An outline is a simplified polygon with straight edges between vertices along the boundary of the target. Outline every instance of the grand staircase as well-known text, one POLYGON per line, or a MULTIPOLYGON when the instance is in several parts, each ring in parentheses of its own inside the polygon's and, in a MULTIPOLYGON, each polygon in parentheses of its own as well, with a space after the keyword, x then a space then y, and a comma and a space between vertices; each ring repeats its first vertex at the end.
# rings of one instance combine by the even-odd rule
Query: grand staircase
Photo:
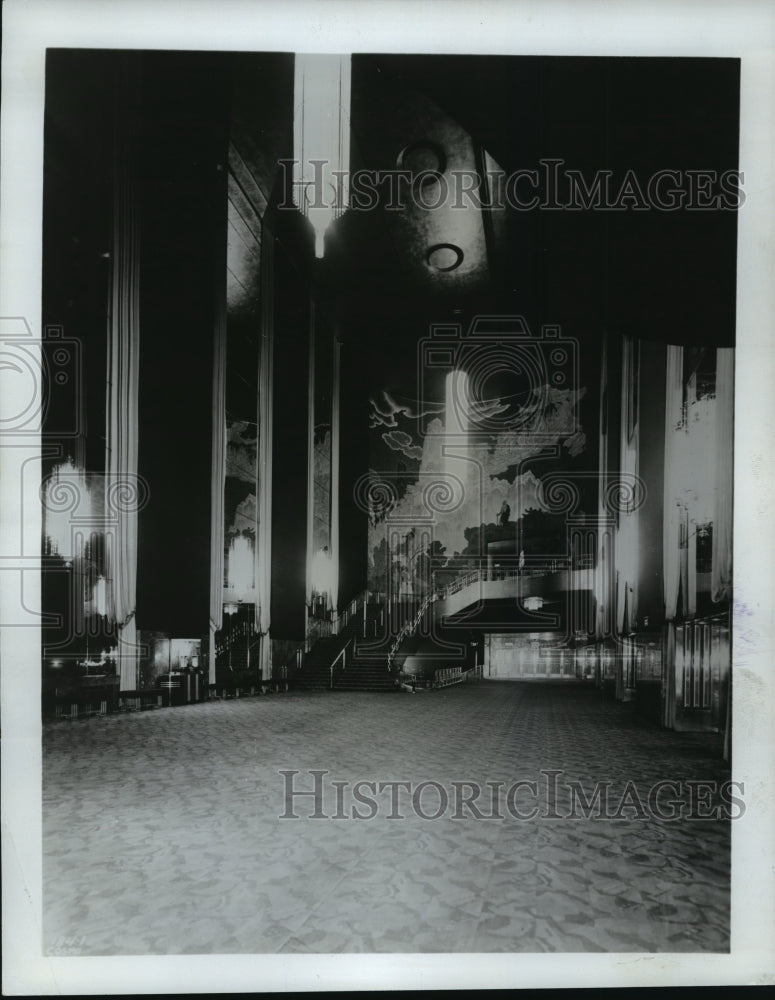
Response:
MULTIPOLYGON (((515 597, 555 598, 567 591, 585 592, 593 589, 594 560, 584 558, 535 560, 502 569, 479 567, 428 593, 424 600, 393 602, 390 617, 383 604, 371 601, 366 593, 355 599, 340 617, 338 634, 318 639, 307 654, 294 678, 294 686, 305 689, 389 691, 400 691, 403 665, 415 649, 419 626, 426 628, 430 618, 436 637, 440 636, 449 623, 457 625, 462 611, 483 606, 497 607, 499 601, 514 606, 515 597), (394 618, 387 631, 384 626, 387 617, 394 618), (376 644, 377 635, 383 639, 381 646, 376 644)), ((431 671, 430 686, 443 686, 447 674, 461 675, 464 671, 460 666, 440 663, 438 670, 431 671)), ((450 635, 449 643, 460 642, 459 636, 450 635)))
POLYGON ((296 688, 308 690, 369 691, 393 692, 399 690, 395 673, 388 668, 388 645, 374 652, 375 635, 379 634, 378 625, 383 605, 355 601, 349 610, 339 634, 319 639, 306 655, 293 683, 296 688))

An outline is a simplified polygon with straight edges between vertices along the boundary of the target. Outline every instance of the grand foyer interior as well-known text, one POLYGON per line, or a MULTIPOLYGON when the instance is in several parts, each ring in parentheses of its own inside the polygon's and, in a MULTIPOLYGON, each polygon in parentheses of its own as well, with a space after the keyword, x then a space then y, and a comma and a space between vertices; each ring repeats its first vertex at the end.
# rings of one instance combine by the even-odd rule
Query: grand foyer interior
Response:
MULTIPOLYGON (((393 207, 384 182, 368 208, 319 207, 299 195, 321 157, 345 171, 470 172, 484 194, 499 169, 508 175, 552 156, 580 169, 619 171, 735 166, 737 151, 736 67, 697 60, 688 84, 660 60, 498 59, 379 56, 307 58, 284 54, 52 52, 48 55, 44 224, 44 316, 50 369, 73 377, 51 383, 44 435, 44 662, 44 691, 53 709, 89 703, 71 692, 94 687, 126 703, 290 684, 387 687, 479 671, 493 676, 536 674, 588 678, 623 700, 637 696, 664 725, 723 730, 727 719, 731 540, 720 549, 719 512, 731 510, 723 466, 687 515, 685 529, 667 519, 669 379, 684 407, 712 398, 731 408, 729 350, 734 344, 734 213, 533 212, 475 204, 393 207), (634 534, 629 510, 605 507, 610 486, 631 472, 652 487, 634 534), (571 481, 572 503, 552 507, 552 483, 571 481), (645 376, 641 420, 621 419, 645 376), (620 540, 616 556, 600 542, 608 530, 620 540)), ((427 205, 434 205, 438 177, 418 186, 427 205)), ((715 432, 708 454, 723 455, 725 436, 715 432)), ((705 416, 726 429, 732 411, 705 416)))

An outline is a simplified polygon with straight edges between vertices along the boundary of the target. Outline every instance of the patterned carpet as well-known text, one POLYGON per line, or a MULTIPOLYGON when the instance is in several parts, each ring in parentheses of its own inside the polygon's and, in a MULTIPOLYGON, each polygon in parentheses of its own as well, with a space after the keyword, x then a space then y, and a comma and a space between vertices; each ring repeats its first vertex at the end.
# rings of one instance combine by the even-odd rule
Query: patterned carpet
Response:
POLYGON ((684 811, 707 812, 687 781, 722 781, 729 776, 716 735, 663 733, 593 689, 577 685, 485 681, 418 695, 300 692, 44 725, 44 952, 88 955, 328 952, 723 952, 729 948, 730 820, 660 818, 644 804, 655 781, 674 781, 659 803, 680 800, 684 811), (579 781, 589 802, 595 782, 610 782, 606 809, 573 819, 570 786, 579 781), (376 806, 359 805, 352 786, 358 781, 409 781, 410 787, 371 795, 376 806), (475 803, 484 819, 460 805, 457 782, 496 782, 475 803), (322 770, 321 818, 313 819, 314 796, 285 799, 286 786, 311 791, 314 769, 322 770), (506 793, 517 779, 536 782, 511 798, 506 793), (378 813, 370 820, 352 818, 353 811, 378 813), (425 788, 412 804, 420 782, 437 782, 425 788), (288 810, 299 819, 278 818, 288 810))

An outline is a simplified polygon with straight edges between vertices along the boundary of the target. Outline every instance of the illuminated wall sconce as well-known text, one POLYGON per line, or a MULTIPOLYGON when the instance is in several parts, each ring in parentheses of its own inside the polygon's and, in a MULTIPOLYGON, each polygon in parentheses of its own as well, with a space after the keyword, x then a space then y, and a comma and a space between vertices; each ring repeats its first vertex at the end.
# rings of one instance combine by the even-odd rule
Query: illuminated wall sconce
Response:
POLYGON ((93 612, 99 616, 107 616, 107 594, 106 581, 103 576, 99 576, 93 588, 92 599, 93 612))
POLYGON ((330 596, 333 588, 333 565, 327 546, 317 552, 313 558, 311 565, 310 581, 313 594, 330 596))

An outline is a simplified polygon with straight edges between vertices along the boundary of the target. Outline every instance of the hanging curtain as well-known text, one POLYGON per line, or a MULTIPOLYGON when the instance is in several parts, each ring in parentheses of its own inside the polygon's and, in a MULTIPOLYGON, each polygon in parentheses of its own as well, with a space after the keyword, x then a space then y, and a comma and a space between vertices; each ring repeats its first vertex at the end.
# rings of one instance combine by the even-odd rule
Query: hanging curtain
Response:
MULTIPOLYGON (((617 591, 617 632, 621 637, 636 627, 639 533, 639 516, 637 511, 626 506, 619 511, 619 525, 616 535, 616 564, 619 576, 617 591)), ((623 483, 636 482, 638 475, 639 424, 635 401, 638 388, 636 383, 640 376, 636 361, 639 343, 629 337, 624 340, 622 358, 623 386, 621 409, 620 475, 623 483)))
POLYGON ((616 616, 616 627, 618 636, 624 635, 626 630, 627 585, 626 575, 621 568, 617 572, 616 616))
POLYGON ((663 726, 671 730, 675 724, 676 678, 675 656, 676 652, 676 633, 675 624, 672 620, 668 623, 664 639, 663 672, 663 726))
MULTIPOLYGON (((617 700, 622 700, 625 695, 625 658, 627 654, 628 647, 626 642, 617 642, 615 649, 615 696, 617 700)), ((621 574, 617 574, 617 589, 620 596, 618 607, 618 629, 620 637, 623 630, 623 624, 629 616, 627 611, 628 603, 628 595, 626 585, 622 588, 622 579, 621 574)))
POLYGON ((687 568, 684 615, 690 618, 696 614, 697 606, 697 554, 696 550, 697 532, 696 521, 690 520, 687 513, 687 543, 685 556, 687 568))
POLYGON ((216 315, 214 337, 212 403, 211 481, 212 485, 210 557, 209 638, 209 684, 215 684, 215 634, 222 628, 223 620, 224 552, 224 510, 227 442, 226 435, 226 324, 225 301, 222 301, 216 315))
MULTIPOLYGON (((256 625, 258 632, 265 635, 270 630, 271 566, 272 467, 273 359, 274 314, 273 307, 273 272, 274 236, 265 224, 262 229, 261 272, 261 339, 258 380, 258 476, 256 514, 257 519, 255 552, 256 564, 255 578, 257 591, 256 612, 256 625)), ((268 643, 261 643, 265 669, 268 662, 268 643)))
MULTIPOLYGON (((137 567, 138 479, 139 295, 139 254, 140 240, 135 191, 135 150, 127 117, 120 106, 117 110, 114 138, 112 244, 107 362, 106 451, 107 487, 105 499, 106 515, 111 521, 113 540, 107 547, 108 607, 110 618, 118 625, 118 660, 120 667, 120 687, 122 691, 136 689, 138 658, 135 620, 137 567)), ((125 64, 119 64, 118 92, 132 93, 125 64)))
POLYGON ((663 583, 666 620, 672 621, 676 616, 681 566, 680 534, 681 530, 682 512, 676 498, 676 487, 682 477, 679 462, 682 415, 683 389, 683 347, 668 345, 666 365, 665 453, 663 509, 663 583))
POLYGON ((723 752, 723 759, 729 762, 731 751, 731 736, 732 714, 732 677, 730 673, 729 679, 725 709, 725 722, 723 752))
POLYGON ((734 348, 719 348, 717 352, 715 462, 716 476, 712 542, 712 573, 711 577, 712 599, 716 603, 731 597, 732 582, 733 475, 734 426, 733 415, 734 387, 734 348))
POLYGON ((331 443, 330 530, 331 578, 331 605, 335 613, 338 609, 339 591, 339 500, 340 414, 341 356, 341 343, 336 333, 333 340, 332 408, 331 443))
POLYGON ((604 337, 602 346, 600 387, 599 434, 598 528, 594 590, 597 609, 596 637, 602 639, 608 632, 606 626, 610 621, 610 604, 612 596, 609 580, 609 568, 610 536, 608 523, 610 516, 606 502, 606 488, 608 484, 608 439, 605 407, 607 406, 608 361, 607 341, 604 337))
POLYGON ((310 301, 308 372, 307 393, 308 397, 307 412, 308 421, 307 436, 307 510, 306 537, 306 583, 305 600, 308 607, 312 604, 316 553, 314 543, 315 503, 315 428, 316 414, 315 410, 316 398, 315 386, 316 372, 316 304, 313 297, 310 301))
POLYGON ((595 597, 597 608, 597 621, 596 634, 598 639, 602 639, 611 634, 611 604, 614 593, 611 578, 611 563, 612 531, 608 517, 599 517, 597 558, 595 568, 595 597))
POLYGON ((689 561, 688 557, 689 547, 688 539, 690 528, 689 514, 686 506, 680 505, 678 509, 679 515, 679 551, 678 556, 679 560, 680 598, 683 618, 692 614, 691 607, 692 600, 689 588, 689 561))

